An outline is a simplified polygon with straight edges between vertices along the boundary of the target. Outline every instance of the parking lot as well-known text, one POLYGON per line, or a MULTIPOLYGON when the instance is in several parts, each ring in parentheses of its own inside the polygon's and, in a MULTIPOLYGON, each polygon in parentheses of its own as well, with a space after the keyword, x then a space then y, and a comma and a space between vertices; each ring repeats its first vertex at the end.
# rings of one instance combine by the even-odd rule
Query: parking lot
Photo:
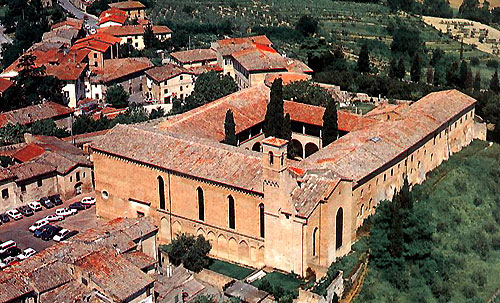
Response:
MULTIPOLYGON (((43 241, 42 239, 34 237, 32 233, 28 229, 34 222, 51 214, 54 214, 56 209, 69 206, 72 203, 80 201, 83 197, 95 195, 87 193, 88 194, 83 194, 63 202, 63 204, 50 209, 43 208, 41 211, 35 212, 33 216, 27 217, 23 217, 21 220, 15 221, 11 219, 10 222, 2 224, 0 227, 0 243, 9 240, 14 240, 19 248, 24 249, 30 247, 38 251, 42 250, 56 243, 52 240, 48 241, 43 241)), ((99 221, 96 217, 95 212, 95 205, 88 209, 79 211, 77 214, 67 217, 61 221, 50 223, 64 228, 81 232, 87 230, 87 229, 96 227, 99 221)))

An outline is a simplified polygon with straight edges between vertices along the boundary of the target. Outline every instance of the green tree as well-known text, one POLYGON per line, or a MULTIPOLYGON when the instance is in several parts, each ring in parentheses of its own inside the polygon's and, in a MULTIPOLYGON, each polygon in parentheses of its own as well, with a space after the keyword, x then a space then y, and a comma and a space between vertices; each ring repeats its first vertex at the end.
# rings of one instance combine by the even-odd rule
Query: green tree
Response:
POLYGON ((400 26, 394 31, 393 36, 393 40, 391 44, 391 51, 399 53, 407 53, 408 55, 413 57, 415 53, 421 49, 422 45, 420 34, 417 30, 409 28, 405 26, 400 26))
POLYGON ((144 44, 146 49, 156 48, 159 46, 160 42, 156 37, 154 33, 152 24, 149 24, 144 27, 144 44))
POLYGON ((366 44, 363 44, 361 48, 357 63, 357 70, 362 73, 368 73, 370 70, 370 64, 369 53, 368 48, 366 44))
POLYGON ((395 59, 393 57, 390 61, 389 65, 388 76, 394 79, 397 79, 397 63, 395 59))
POLYGON ((283 87, 283 98, 286 100, 291 100, 297 102, 308 104, 312 105, 325 107, 332 97, 330 93, 325 89, 314 83, 310 81, 295 81, 283 87))
POLYGON ((496 70, 492 77, 490 81, 489 88, 492 91, 498 94, 499 92, 500 94, 500 85, 498 75, 498 71, 496 70))
POLYGON ((419 54, 417 53, 416 52, 413 58, 410 72, 411 80, 414 82, 420 82, 422 71, 421 72, 422 66, 421 59, 419 54))
POLYGON ((323 129, 322 146, 326 146, 336 140, 339 134, 338 131, 338 123, 337 106, 336 102, 332 99, 327 105, 324 112, 322 120, 323 120, 323 129))
POLYGON ((157 119, 165 116, 165 110, 161 107, 157 107, 156 109, 152 109, 149 115, 149 120, 157 119))
POLYGON ((128 106, 129 95, 120 84, 115 84, 107 89, 105 97, 105 102, 112 105, 113 107, 118 108, 124 108, 128 106))
POLYGON ((185 102, 182 106, 182 111, 184 111, 192 109, 221 98, 237 91, 238 89, 237 85, 233 78, 228 75, 222 75, 214 71, 210 71, 202 74, 196 79, 193 92, 185 101, 185 102))
POLYGON ((477 71, 474 80, 473 89, 475 93, 479 93, 481 89, 481 79, 479 71, 477 71))
POLYGON ((319 26, 318 20, 312 17, 307 15, 303 15, 298 21, 296 25, 295 29, 303 35, 307 37, 317 33, 319 26))
POLYGON ((70 134, 66 129, 57 127, 53 119, 45 119, 43 120, 38 120, 33 123, 30 128, 30 133, 34 135, 54 136, 60 138, 66 137, 70 135, 70 134))
POLYGON ((235 146, 237 145, 237 140, 235 128, 235 124, 234 117, 232 112, 229 108, 226 113, 225 118, 224 126, 225 136, 224 143, 235 146))
POLYGON ((396 77, 400 80, 401 80, 405 77, 406 73, 405 66, 405 61, 403 57, 402 56, 399 60, 396 73, 396 77))
POLYGON ((209 262, 208 254, 211 249, 211 244, 201 235, 195 238, 194 236, 182 233, 177 235, 170 245, 168 252, 169 259, 176 267, 182 263, 184 267, 195 272, 200 272, 204 267, 208 266, 209 262))
POLYGON ((446 82, 447 86, 453 87, 457 87, 459 83, 459 76, 458 71, 459 73, 459 67, 458 62, 454 61, 448 68, 446 72, 446 82))
POLYGON ((467 84, 467 80, 469 69, 466 61, 462 59, 460 67, 459 79, 460 79, 459 83, 461 88, 466 88, 467 84))
POLYGON ((277 78, 273 83, 271 87, 270 96, 270 100, 268 104, 264 121, 264 125, 263 130, 266 137, 270 137, 271 136, 280 138, 282 135, 282 131, 284 122, 284 118, 283 87, 281 78, 277 78))

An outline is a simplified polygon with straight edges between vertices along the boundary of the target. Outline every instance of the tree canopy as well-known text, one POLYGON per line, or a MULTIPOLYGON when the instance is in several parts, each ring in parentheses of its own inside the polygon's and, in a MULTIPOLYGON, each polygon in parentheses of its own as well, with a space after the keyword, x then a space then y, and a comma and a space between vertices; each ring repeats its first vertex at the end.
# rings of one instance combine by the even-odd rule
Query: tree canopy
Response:
POLYGON ((115 84, 107 89, 106 91, 105 98, 105 102, 112 105, 113 107, 118 108, 124 108, 128 106, 129 102, 129 95, 120 84, 115 84))
POLYGON ((202 235, 198 235, 198 237, 182 233, 177 235, 172 241, 168 249, 168 255, 171 263, 177 266, 183 264, 185 268, 199 273, 204 267, 208 266, 209 262, 208 254, 212 248, 210 242, 206 240, 202 235))
POLYGON ((277 78, 273 83, 271 87, 270 96, 270 100, 268 104, 264 121, 264 125, 263 130, 266 137, 270 137, 271 136, 275 137, 282 138, 282 133, 284 122, 284 112, 283 91, 283 87, 281 78, 277 78))
POLYGON ((224 143, 235 146, 237 145, 237 140, 235 128, 235 124, 234 117, 232 112, 229 108, 226 113, 225 118, 224 126, 225 136, 224 143))
POLYGON ((338 125, 337 104, 332 100, 327 103, 323 117, 323 124, 322 143, 323 147, 328 145, 337 139, 338 135, 339 135, 338 130, 338 125))

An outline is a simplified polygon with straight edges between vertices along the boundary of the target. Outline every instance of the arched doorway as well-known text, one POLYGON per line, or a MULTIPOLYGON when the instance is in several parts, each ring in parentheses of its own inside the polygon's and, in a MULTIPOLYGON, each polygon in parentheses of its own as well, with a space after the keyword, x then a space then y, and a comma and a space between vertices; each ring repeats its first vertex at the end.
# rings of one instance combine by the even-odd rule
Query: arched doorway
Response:
POLYGON ((293 149, 294 147, 295 155, 296 157, 300 157, 302 159, 304 156, 304 152, 302 144, 298 140, 294 139, 292 139, 293 149))
POLYGON ((260 142, 256 142, 252 147, 252 151, 262 152, 261 151, 261 144, 260 142))
POLYGON ((336 249, 338 249, 342 246, 343 238, 342 240, 343 234, 343 209, 341 208, 339 208, 337 212, 336 219, 336 249))
POLYGON ((75 193, 75 195, 79 195, 82 194, 82 182, 77 182, 79 183, 76 183, 74 187, 75 193))
POLYGON ((305 156, 306 158, 318 151, 320 149, 313 143, 307 143, 305 146, 305 156))

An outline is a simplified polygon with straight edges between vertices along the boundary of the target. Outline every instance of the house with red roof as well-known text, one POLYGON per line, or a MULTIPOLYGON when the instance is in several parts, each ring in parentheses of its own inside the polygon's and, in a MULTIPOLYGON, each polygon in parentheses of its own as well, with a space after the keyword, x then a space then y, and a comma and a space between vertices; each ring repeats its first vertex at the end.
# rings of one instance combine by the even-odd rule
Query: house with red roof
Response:
POLYGON ((174 64, 168 63, 168 64, 150 69, 146 73, 146 79, 147 83, 146 88, 147 95, 154 100, 161 103, 170 104, 174 98, 184 99, 192 93, 194 89, 194 83, 197 75, 191 70, 174 64))
POLYGON ((72 49, 79 50, 89 50, 88 56, 89 68, 92 71, 98 70, 102 70, 104 65, 104 60, 110 59, 114 59, 119 57, 119 47, 120 39, 111 35, 103 33, 96 33, 98 34, 91 35, 81 39, 77 40, 72 47, 72 49))
POLYGON ((110 3, 108 7, 118 9, 124 11, 129 18, 134 19, 145 19, 146 17, 146 12, 145 14, 146 7, 145 5, 138 1, 121 1, 123 2, 110 3))
POLYGON ((16 124, 28 126, 39 120, 50 119, 54 121, 58 127, 67 128, 65 129, 71 130, 72 124, 71 122, 74 111, 73 109, 51 101, 48 101, 41 104, 33 105, 11 111, 0 113, 0 128, 4 127, 8 124, 16 125, 16 124))
MULTIPOLYGON (((144 36, 145 26, 141 25, 126 25, 122 26, 110 26, 98 29, 98 33, 103 33, 114 36, 121 39, 120 44, 129 44, 135 48, 141 50, 145 48, 144 41, 144 36)), ((157 39, 161 41, 165 41, 171 38, 172 30, 165 26, 161 26, 153 25, 152 29, 157 39)))

